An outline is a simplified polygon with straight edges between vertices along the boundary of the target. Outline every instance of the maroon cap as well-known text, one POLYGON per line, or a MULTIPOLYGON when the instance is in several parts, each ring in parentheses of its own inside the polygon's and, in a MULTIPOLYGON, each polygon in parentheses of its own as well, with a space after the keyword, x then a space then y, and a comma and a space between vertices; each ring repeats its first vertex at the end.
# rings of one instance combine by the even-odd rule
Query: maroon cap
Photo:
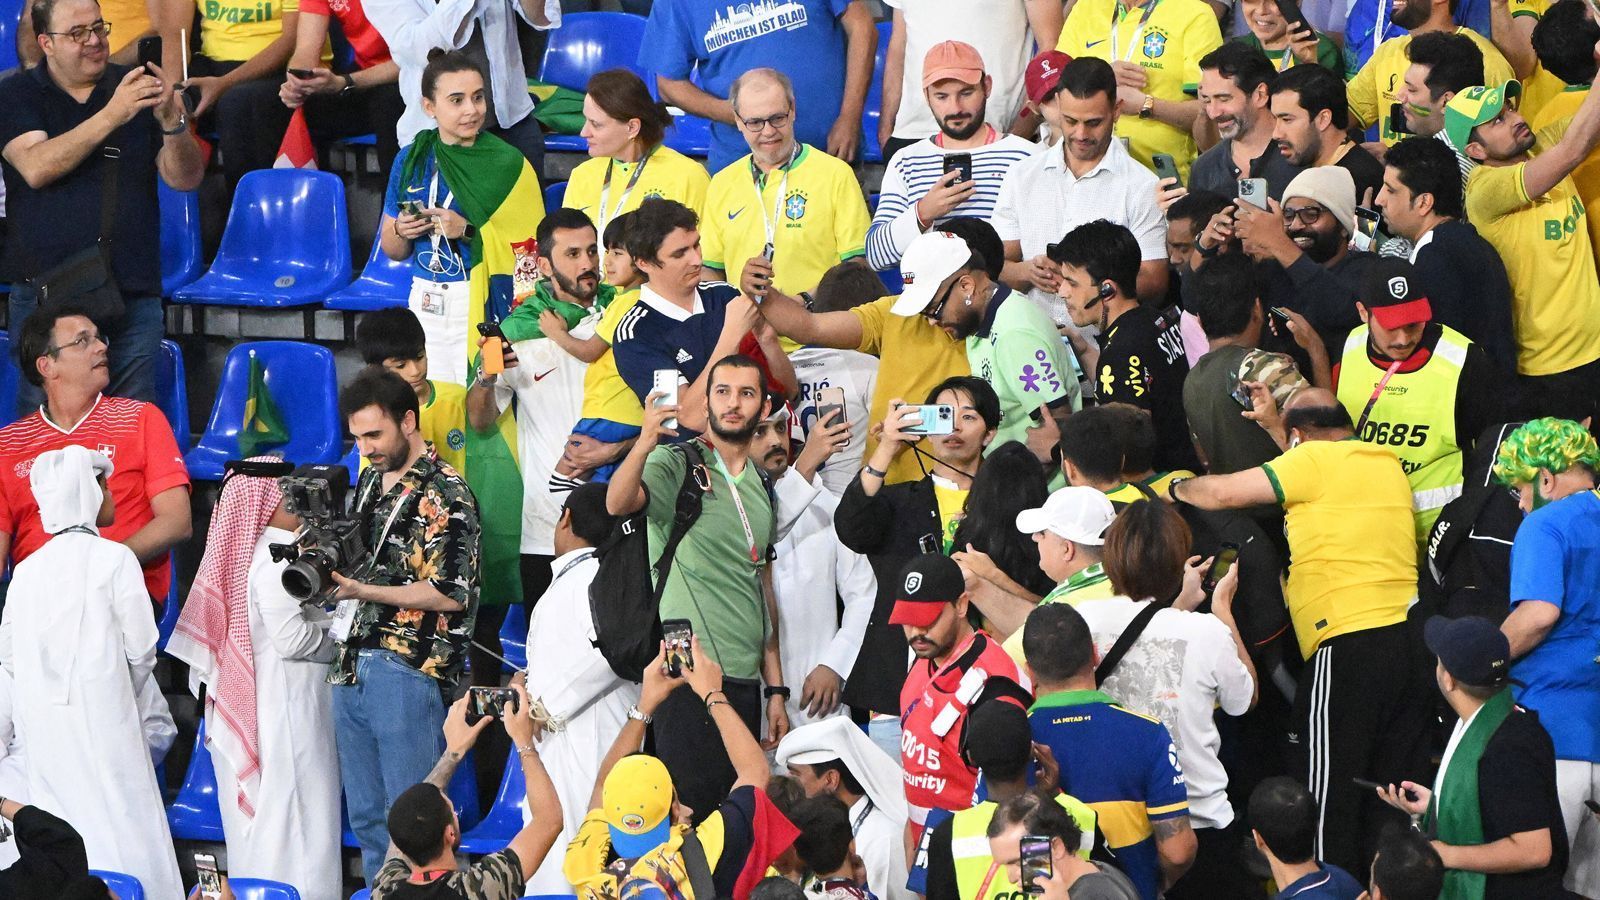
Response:
POLYGON ((1059 89, 1061 75, 1064 68, 1072 59, 1069 55, 1058 50, 1047 50, 1035 56, 1028 64, 1025 70, 1025 91, 1028 101, 1037 105, 1059 89))

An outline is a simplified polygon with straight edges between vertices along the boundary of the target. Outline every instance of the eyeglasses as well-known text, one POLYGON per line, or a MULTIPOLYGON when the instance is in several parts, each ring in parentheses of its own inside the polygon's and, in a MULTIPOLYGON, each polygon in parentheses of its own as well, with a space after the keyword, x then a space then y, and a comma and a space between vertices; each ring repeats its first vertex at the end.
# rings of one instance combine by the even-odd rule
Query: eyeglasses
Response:
POLYGON ((1301 224, 1309 226, 1317 222, 1326 211, 1319 206, 1308 206, 1298 208, 1284 207, 1282 211, 1285 224, 1292 224, 1297 218, 1301 224))
POLYGON ((748 132, 752 134, 758 134, 764 131, 769 125, 776 130, 780 130, 788 124, 792 115, 791 111, 781 113, 763 118, 744 118, 740 120, 741 126, 748 132))
POLYGON ((957 282, 953 281, 931 308, 925 309, 922 314, 926 318, 933 322, 937 323, 940 319, 943 310, 948 303, 957 282))
POLYGON ((91 24, 76 27, 65 32, 44 32, 53 36, 65 36, 70 38, 79 45, 89 44, 91 35, 104 39, 108 38, 112 27, 111 23, 103 20, 98 20, 91 24))
POLYGON ((58 355, 63 350, 74 347, 86 349, 95 342, 99 342, 109 349, 109 339, 98 332, 85 332, 72 341, 62 345, 47 347, 45 354, 53 357, 58 355))

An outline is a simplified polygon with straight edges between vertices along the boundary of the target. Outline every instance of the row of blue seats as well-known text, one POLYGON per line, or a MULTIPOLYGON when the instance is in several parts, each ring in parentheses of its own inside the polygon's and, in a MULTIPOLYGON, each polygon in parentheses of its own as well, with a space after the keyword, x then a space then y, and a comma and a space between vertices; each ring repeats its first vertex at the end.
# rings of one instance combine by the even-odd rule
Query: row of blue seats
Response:
MULTIPOLYGON (((237 900, 301 900, 301 894, 292 886, 274 881, 246 878, 229 878, 229 886, 237 900)), ((146 895, 143 887, 137 878, 125 874, 93 869, 90 874, 100 877, 121 900, 145 900, 146 895)))

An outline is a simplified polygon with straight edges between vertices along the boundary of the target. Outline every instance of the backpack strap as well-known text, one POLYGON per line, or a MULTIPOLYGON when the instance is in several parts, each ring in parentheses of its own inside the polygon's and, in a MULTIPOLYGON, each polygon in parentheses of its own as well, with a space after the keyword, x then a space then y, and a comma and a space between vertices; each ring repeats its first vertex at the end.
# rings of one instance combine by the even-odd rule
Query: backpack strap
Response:
POLYGON ((1135 481, 1128 483, 1132 486, 1148 500, 1157 501, 1162 500, 1153 489, 1142 481, 1135 481))
POLYGON ((706 852, 695 831, 691 828, 685 836, 681 844, 686 871, 693 893, 694 900, 718 900, 706 852))
POLYGON ((662 596, 678 545, 700 516, 703 504, 704 489, 696 478, 697 471, 705 469, 704 457, 692 440, 669 447, 685 458, 685 472, 677 495, 673 522, 661 554, 655 565, 657 579, 653 592, 652 602, 658 607, 662 596))
POLYGON ((1096 686, 1101 685, 1112 675, 1123 658, 1137 640, 1153 618, 1164 606, 1150 600, 1131 621, 1096 668, 1095 673, 1096 686))

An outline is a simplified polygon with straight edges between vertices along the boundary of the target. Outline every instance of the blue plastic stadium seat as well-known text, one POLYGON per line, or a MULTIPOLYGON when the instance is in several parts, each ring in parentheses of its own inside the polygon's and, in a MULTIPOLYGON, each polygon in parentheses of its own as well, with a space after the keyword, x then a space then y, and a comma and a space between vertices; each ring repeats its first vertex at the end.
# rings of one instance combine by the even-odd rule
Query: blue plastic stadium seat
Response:
POLYGON ((190 763, 177 797, 167 811, 168 822, 174 839, 207 842, 221 842, 225 839, 217 797, 217 783, 212 759, 206 744, 206 729, 203 717, 200 722, 190 763))
POLYGON ((100 870, 91 870, 89 874, 100 878, 112 889, 121 900, 145 900, 145 893, 141 883, 135 877, 125 874, 100 870))
POLYGON ((380 215, 378 229, 374 237, 369 256, 360 275, 352 283, 329 296, 322 304, 328 309, 352 311, 369 311, 406 305, 411 287, 412 273, 411 261, 394 261, 381 250, 382 217, 380 215))
MULTIPOLYGON (((192 443, 186 382, 186 372, 181 352, 177 344, 170 340, 163 339, 157 361, 156 378, 157 404, 171 427, 180 452, 186 452, 192 443)), ((0 392, 6 388, 0 383, 0 392)))
POLYGON ((666 145, 686 156, 703 159, 709 155, 711 141, 710 121, 699 117, 685 114, 674 118, 673 125, 667 131, 665 141, 666 145))
POLYGON ((559 29, 548 32, 548 42, 541 62, 539 80, 584 93, 590 78, 598 72, 615 68, 627 68, 644 78, 646 73, 637 65, 646 23, 645 17, 619 12, 581 12, 564 15, 559 29))
POLYGON ((158 192, 160 219, 162 294, 168 297, 200 277, 204 269, 201 246, 201 238, 197 191, 180 192, 171 188, 162 180, 158 178, 158 192))
POLYGON ((496 852, 504 848, 523 826, 523 811, 526 806, 526 786, 521 764, 513 748, 505 768, 505 773, 489 812, 475 828, 467 829, 464 822, 460 845, 463 852, 476 855, 496 852))
POLYGON ((18 417, 16 404, 20 375, 17 361, 12 351, 8 332, 0 331, 0 427, 14 422, 18 417))
POLYGON ((181 602, 177 577, 175 554, 169 552, 170 577, 168 594, 163 604, 161 617, 158 622, 158 634, 157 649, 164 651, 174 631, 180 612, 181 602))
POLYGON ((567 182, 559 182, 548 185, 544 190, 544 205, 547 213, 562 207, 562 202, 566 190, 567 182))
POLYGON ((375 146, 376 142, 376 136, 372 133, 341 139, 340 143, 342 143, 353 146, 375 146))
POLYGON ((18 66, 18 61, 16 54, 16 30, 22 10, 25 4, 22 0, 0 0, 0 73, 18 66))
POLYGON ((526 655, 526 642, 529 629, 525 607, 520 604, 510 604, 507 608, 506 616, 499 634, 502 655, 518 669, 527 668, 526 655))
POLYGON ((246 878, 228 878, 228 884, 237 900, 301 900, 301 896, 295 888, 284 883, 262 879, 246 878))
POLYGON ((371 892, 369 888, 361 888, 351 895, 349 900, 370 900, 371 892))
POLYGON ((319 303, 351 282, 351 266, 343 180, 330 172, 285 168, 247 172, 238 185, 219 251, 209 271, 191 284, 174 292, 173 300, 184 303, 271 308, 303 306, 319 303))
POLYGON ((873 73, 862 115, 863 136, 861 150, 863 161, 875 163, 884 161, 877 137, 882 112, 883 84, 887 50, 892 30, 891 22, 878 23, 878 41, 875 56, 873 73))
POLYGON ((265 383, 290 434, 288 443, 274 450, 293 463, 337 463, 343 450, 342 441, 344 430, 337 414, 337 376, 332 352, 323 347, 288 340, 238 343, 229 351, 205 433, 184 457, 191 479, 216 481, 222 479, 224 461, 238 457, 238 435, 244 421, 249 382, 250 355, 259 357, 265 371, 265 383))
POLYGON ((587 154, 588 147, 586 139, 578 135, 554 134, 545 134, 545 147, 547 152, 566 152, 587 154))

